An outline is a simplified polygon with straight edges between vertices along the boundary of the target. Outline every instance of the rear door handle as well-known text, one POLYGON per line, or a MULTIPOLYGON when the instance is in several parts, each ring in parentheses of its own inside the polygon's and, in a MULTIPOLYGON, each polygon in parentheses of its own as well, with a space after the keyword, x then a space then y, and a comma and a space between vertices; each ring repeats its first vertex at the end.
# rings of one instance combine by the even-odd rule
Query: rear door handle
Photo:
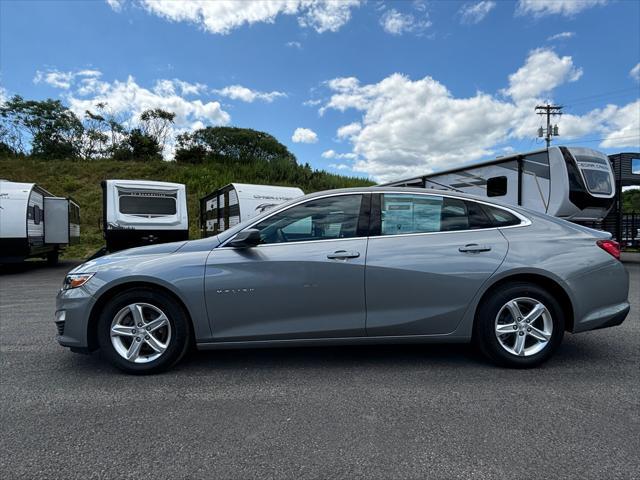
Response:
POLYGON ((328 259, 343 259, 356 258, 360 256, 360 253, 356 251, 352 251, 340 250, 329 254, 327 256, 328 259))
POLYGON ((487 245, 469 244, 459 248, 459 251, 463 253, 475 253, 486 252, 491 250, 491 247, 487 245))

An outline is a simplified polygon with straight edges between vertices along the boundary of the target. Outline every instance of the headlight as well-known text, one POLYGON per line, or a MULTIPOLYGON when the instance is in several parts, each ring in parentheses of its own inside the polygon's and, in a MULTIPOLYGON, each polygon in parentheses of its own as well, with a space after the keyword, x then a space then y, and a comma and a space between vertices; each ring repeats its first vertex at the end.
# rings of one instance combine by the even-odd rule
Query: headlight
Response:
POLYGON ((74 274, 68 274, 65 278, 63 284, 63 290, 74 289, 82 286, 88 282, 94 275, 96 273, 78 273, 74 274))

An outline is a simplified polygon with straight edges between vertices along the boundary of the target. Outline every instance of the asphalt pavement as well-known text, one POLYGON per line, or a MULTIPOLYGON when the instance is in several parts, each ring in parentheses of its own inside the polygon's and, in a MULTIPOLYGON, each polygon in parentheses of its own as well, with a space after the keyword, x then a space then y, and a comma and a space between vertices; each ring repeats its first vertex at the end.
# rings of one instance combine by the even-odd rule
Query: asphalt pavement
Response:
POLYGON ((201 478, 206 479, 293 478, 387 478, 534 479, 564 478, 595 479, 640 478, 640 263, 625 264, 632 278, 632 311, 623 326, 567 336, 554 358, 539 369, 520 371, 493 367, 466 345, 338 347, 198 352, 166 374, 144 377, 127 376, 110 367, 99 355, 77 355, 57 345, 53 320, 55 295, 71 262, 54 268, 33 264, 0 274, 0 474, 3 479, 64 478, 201 478))

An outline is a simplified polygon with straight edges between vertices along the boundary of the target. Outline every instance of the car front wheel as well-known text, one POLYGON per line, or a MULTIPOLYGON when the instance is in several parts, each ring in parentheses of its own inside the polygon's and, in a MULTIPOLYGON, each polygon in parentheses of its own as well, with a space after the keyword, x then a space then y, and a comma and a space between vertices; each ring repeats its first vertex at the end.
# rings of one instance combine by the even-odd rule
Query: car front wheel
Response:
POLYGON ((98 342, 105 357, 118 368, 128 373, 137 374, 146 374, 157 373, 171 367, 181 359, 188 350, 191 336, 189 322, 181 306, 170 297, 151 290, 142 289, 126 291, 118 294, 105 305, 99 319, 98 328, 98 342))
POLYGON ((477 313, 474 332, 474 340, 486 356, 496 363, 505 366, 519 368, 527 368, 536 366, 548 359, 561 342, 564 334, 564 315, 561 307, 552 295, 546 290, 534 284, 522 283, 511 283, 499 288, 483 301, 477 313))

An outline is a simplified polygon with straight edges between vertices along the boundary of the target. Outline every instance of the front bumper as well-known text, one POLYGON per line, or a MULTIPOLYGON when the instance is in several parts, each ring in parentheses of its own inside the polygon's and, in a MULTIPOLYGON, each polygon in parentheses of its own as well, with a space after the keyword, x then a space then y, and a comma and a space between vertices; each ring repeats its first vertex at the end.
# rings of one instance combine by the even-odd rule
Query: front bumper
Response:
POLYGON ((84 289, 84 286, 76 289, 62 290, 57 294, 56 303, 55 322, 58 333, 56 339, 60 345, 76 350, 83 351, 89 349, 88 326, 91 311, 95 302, 93 296, 84 289))

